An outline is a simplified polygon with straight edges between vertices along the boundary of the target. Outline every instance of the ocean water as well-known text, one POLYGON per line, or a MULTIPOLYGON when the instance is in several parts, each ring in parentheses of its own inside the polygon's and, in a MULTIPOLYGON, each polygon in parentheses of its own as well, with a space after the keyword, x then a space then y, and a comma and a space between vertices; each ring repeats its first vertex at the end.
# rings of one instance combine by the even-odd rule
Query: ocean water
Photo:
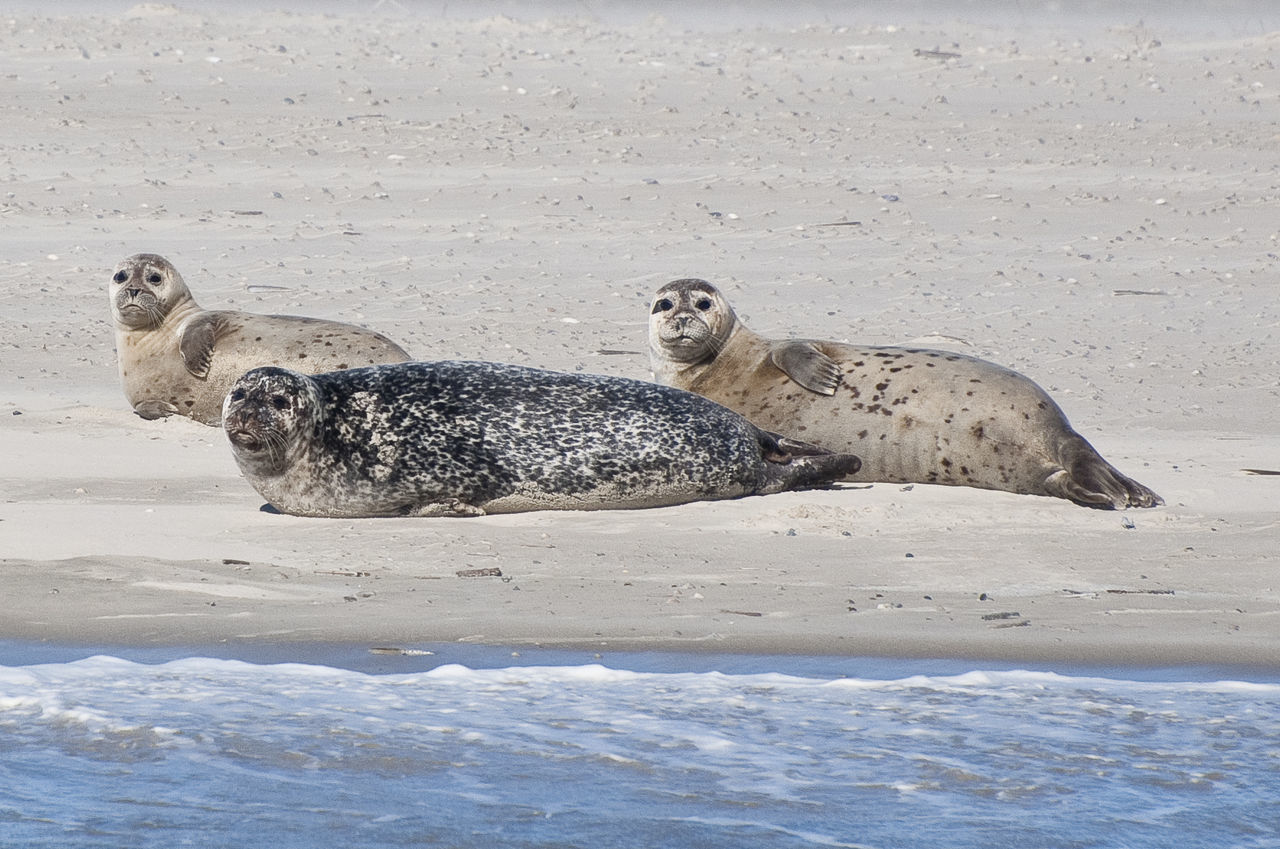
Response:
POLYGON ((713 671, 714 658, 682 663, 656 655, 602 662, 546 664, 524 657, 486 668, 426 656, 414 671, 384 672, 315 663, 256 663, 200 656, 156 661, 105 656, 13 664, 0 666, 0 847, 414 847, 875 847, 1280 847, 1280 684, 1273 681, 1144 680, 1000 669, 894 676, 895 664, 880 663, 867 675, 787 658, 726 661, 729 672, 713 671), (790 672, 757 671, 771 664, 790 672))

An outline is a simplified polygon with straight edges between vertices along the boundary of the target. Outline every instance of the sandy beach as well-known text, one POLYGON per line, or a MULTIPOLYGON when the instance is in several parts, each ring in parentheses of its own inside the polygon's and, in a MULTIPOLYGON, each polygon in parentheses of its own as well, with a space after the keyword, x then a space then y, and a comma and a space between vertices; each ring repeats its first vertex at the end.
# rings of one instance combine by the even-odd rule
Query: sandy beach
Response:
POLYGON ((588 3, 514 10, 386 2, 316 13, 105 4, 99 12, 0 14, 0 223, 0 572, 5 588, 0 639, 140 646, 335 642, 391 648, 433 642, 1145 664, 1280 664, 1280 69, 1280 17, 1265 9, 1182 26, 1141 14, 1070 20, 1062 14, 921 15, 803 3, 778 20, 759 13, 711 20, 588 3), (106 288, 114 264, 144 250, 169 257, 204 307, 317 316, 377 328, 421 359, 480 359, 647 379, 646 324, 650 295, 667 280, 697 275, 716 283, 756 332, 870 343, 927 345, 995 360, 1039 381, 1107 460, 1164 496, 1164 508, 1090 511, 1059 500, 969 489, 879 484, 629 512, 537 513, 464 519, 308 520, 269 513, 238 471, 222 432, 184 419, 140 420, 121 393, 106 288))

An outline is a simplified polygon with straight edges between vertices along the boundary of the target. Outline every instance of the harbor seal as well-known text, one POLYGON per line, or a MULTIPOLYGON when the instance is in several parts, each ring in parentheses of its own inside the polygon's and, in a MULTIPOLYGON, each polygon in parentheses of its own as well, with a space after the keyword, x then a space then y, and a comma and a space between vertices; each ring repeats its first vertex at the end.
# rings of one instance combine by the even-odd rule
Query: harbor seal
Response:
POLYGON ((254 368, 235 382, 225 400, 223 426, 242 474, 280 512, 316 517, 463 516, 550 509, 583 510, 650 507, 824 486, 857 470, 860 460, 765 432, 730 410, 692 393, 626 378, 571 374, 487 362, 443 361, 376 366, 309 376, 277 367, 254 368))
POLYGON ((1151 507, 1164 503, 1158 494, 1120 473, 1071 427, 1058 405, 1031 379, 994 363, 950 352, 917 348, 860 346, 826 341, 765 339, 746 328, 718 289, 702 279, 681 279, 660 288, 652 303, 649 326, 650 357, 655 378, 664 384, 697 392, 742 414, 758 426, 807 440, 830 450, 858 454, 863 464, 848 480, 959 485, 1064 498, 1085 506, 1102 508, 1151 507))
POLYGON ((407 361, 408 353, 386 337, 369 329, 320 319, 201 309, 175 267, 160 255, 142 253, 128 257, 115 268, 109 287, 120 375, 126 397, 138 415, 149 420, 178 414, 215 427, 219 424, 222 402, 232 382, 247 370, 260 365, 279 365, 311 373, 375 364, 407 361))

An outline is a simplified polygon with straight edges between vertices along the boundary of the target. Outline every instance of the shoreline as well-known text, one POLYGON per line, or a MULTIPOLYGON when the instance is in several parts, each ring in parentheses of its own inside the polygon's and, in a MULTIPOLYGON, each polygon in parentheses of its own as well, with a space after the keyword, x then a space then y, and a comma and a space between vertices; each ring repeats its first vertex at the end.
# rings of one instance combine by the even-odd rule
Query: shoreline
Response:
POLYGON ((1153 683, 1237 681, 1260 684, 1280 684, 1280 667, 1255 665, 1246 662, 1144 663, 1131 658, 1116 662, 1025 660, 948 656, 913 656, 771 653, 677 646, 658 648, 625 648, 446 643, 429 643, 396 647, 322 641, 293 644, 268 643, 139 645, 62 643, 0 639, 0 666, 15 667, 70 663, 103 655, 146 665, 201 658, 266 666, 299 664, 344 669, 371 675, 415 674, 452 664, 474 669, 600 666, 640 673, 680 674, 716 673, 734 675, 776 674, 805 678, 836 679, 901 680, 917 676, 950 677, 976 672, 1031 672, 1081 678, 1153 683))

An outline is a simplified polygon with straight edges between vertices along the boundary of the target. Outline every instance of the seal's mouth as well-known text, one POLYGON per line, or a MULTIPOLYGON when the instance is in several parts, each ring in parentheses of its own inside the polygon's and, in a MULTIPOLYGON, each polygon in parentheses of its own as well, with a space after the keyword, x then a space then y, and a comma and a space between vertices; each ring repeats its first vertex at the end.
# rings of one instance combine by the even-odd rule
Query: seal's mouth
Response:
POLYGON ((705 323, 692 316, 683 316, 678 318, 666 321, 659 326, 657 335, 664 345, 673 346, 694 346, 701 345, 712 333, 705 323))
POLYGON ((252 468, 255 474, 279 474, 288 464, 288 436, 277 429, 259 420, 243 409, 226 409, 224 413, 223 428, 242 469, 252 468))
POLYGON ((241 426, 226 429, 228 439, 238 448, 246 452, 257 453, 263 451, 266 447, 266 442, 257 431, 241 426))
POLYGON ((123 291, 117 298, 115 304, 116 315, 121 322, 131 327, 138 327, 159 324, 163 317, 160 313, 159 302, 152 296, 143 297, 133 296, 123 291))

